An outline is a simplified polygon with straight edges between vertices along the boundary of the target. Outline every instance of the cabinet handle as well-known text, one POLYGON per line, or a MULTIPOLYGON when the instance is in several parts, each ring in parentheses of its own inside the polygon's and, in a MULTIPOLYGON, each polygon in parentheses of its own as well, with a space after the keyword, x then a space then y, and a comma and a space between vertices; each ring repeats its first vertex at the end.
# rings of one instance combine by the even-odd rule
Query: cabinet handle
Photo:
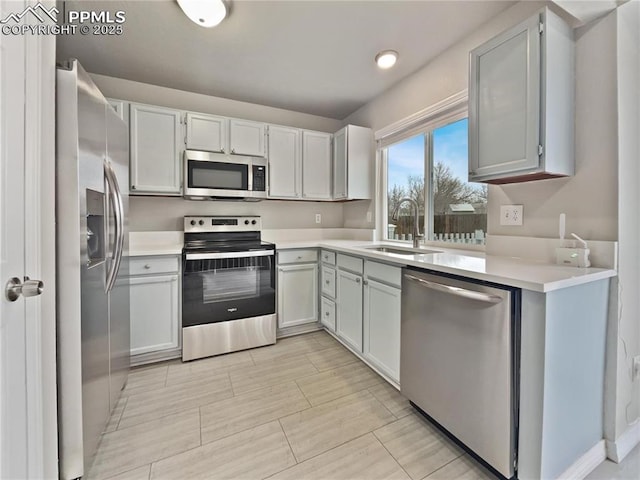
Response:
POLYGON ((225 149, 223 147, 220 151, 221 153, 225 153, 225 149))
POLYGON ((364 280, 363 283, 363 285, 367 286, 368 285, 368 281, 366 280, 364 280))
POLYGON ((330 314, 329 310, 328 312, 327 310, 325 313, 325 316, 329 316, 330 314))
POLYGON ((330 282, 329 280, 325 280, 325 282, 328 286, 330 282))
POLYGON ((358 283, 358 285, 361 281, 362 280, 358 277, 357 279, 356 277, 356 283, 358 283))
POLYGON ((144 267, 144 269, 150 269, 151 267, 149 264, 145 264, 144 267))
POLYGON ((232 155, 233 154, 235 154, 235 150, 233 147, 231 150, 232 155))
POLYGON ((304 257, 301 256, 297 256, 297 260, 300 260, 304 257))
POLYGON ((328 255, 325 255, 324 258, 326 260, 328 260, 328 255))
POLYGON ((131 185, 131 189, 134 190, 136 189, 136 186, 135 185, 131 185))

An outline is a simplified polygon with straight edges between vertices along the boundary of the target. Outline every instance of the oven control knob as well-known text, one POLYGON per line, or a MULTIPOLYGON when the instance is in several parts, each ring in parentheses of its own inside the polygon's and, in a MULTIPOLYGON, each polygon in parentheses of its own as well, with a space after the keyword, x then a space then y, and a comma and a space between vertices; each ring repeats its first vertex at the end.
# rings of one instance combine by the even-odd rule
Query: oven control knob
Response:
POLYGON ((205 221, 204 223, 204 220, 199 220, 198 224, 202 226, 203 224, 204 226, 205 221))
POLYGON ((247 225, 249 224, 249 220, 245 220, 244 222, 246 226, 247 225))
POLYGON ((196 225, 196 221, 195 220, 191 220, 190 223, 193 227, 194 226, 196 225))
POLYGON ((253 226, 254 225, 257 223, 256 220, 252 220, 251 222, 253 226))

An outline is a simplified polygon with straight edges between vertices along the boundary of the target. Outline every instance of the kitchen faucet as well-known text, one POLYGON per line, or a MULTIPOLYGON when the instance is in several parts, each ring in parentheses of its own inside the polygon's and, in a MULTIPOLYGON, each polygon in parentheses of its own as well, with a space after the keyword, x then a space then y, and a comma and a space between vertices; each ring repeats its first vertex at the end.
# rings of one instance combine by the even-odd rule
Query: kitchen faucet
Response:
POLYGON ((417 201, 414 199, 409 197, 405 197, 399 200, 392 214, 392 220, 397 221, 400 207, 404 202, 408 202, 412 204, 414 215, 413 236, 413 248, 419 248, 420 244, 420 240, 425 237, 419 233, 418 215, 419 207, 417 201))

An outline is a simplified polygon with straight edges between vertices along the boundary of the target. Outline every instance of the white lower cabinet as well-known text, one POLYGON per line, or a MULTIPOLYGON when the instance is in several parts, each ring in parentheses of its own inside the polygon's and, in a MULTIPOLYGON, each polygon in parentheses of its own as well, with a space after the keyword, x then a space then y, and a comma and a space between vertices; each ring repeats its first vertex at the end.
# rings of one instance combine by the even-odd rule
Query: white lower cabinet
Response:
POLYGON ((278 300, 277 304, 278 328, 284 328, 317 321, 318 311, 318 268, 317 263, 307 264, 278 265, 277 282, 278 300))
POLYGON ((337 283, 338 297, 336 319, 336 333, 347 343, 358 352, 362 352, 363 316, 363 295, 362 276, 351 273, 347 271, 339 270, 337 274, 338 278, 337 283))
POLYGON ((139 271, 148 273, 130 276, 130 318, 131 332, 130 337, 132 365, 180 356, 180 338, 181 323, 180 300, 180 278, 178 257, 151 257, 141 258, 137 257, 130 260, 132 274, 139 271))
POLYGON ((364 329, 363 336, 364 340, 363 351, 365 358, 394 381, 399 382, 400 358, 400 324, 401 302, 401 289, 389 286, 374 280, 366 279, 364 287, 364 306, 363 325, 364 329))

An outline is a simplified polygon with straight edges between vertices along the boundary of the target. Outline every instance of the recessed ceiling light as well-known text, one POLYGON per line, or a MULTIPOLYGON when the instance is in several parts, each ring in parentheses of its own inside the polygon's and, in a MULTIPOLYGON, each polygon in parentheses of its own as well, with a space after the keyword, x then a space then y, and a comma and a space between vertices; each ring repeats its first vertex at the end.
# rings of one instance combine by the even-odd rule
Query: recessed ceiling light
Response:
POLYGON ((398 56, 398 52, 391 50, 386 50, 380 52, 376 55, 375 60, 379 68, 383 69, 387 69, 391 67, 396 63, 398 56))
POLYGON ((209 28, 217 26, 226 16, 227 11, 225 5, 222 0, 177 0, 177 2, 187 17, 195 23, 201 26, 209 28))

